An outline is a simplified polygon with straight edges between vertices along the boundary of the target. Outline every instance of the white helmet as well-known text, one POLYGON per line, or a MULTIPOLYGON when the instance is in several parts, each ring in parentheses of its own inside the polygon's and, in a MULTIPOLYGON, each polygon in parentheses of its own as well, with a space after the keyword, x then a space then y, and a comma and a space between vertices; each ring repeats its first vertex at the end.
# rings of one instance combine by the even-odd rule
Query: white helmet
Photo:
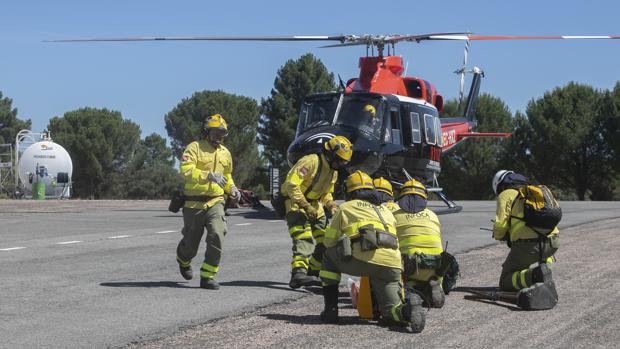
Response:
POLYGON ((514 171, 504 170, 499 170, 494 176, 492 180, 492 188, 495 194, 497 194, 497 188, 499 184, 503 181, 508 174, 510 174, 514 173, 514 171))

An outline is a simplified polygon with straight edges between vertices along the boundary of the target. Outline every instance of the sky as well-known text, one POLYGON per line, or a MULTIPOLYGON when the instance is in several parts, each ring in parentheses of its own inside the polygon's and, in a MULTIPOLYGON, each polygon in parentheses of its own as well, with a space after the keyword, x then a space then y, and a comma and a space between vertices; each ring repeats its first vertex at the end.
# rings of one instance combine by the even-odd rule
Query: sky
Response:
MULTIPOLYGON (((82 107, 106 108, 117 111, 140 126, 143 137, 155 132, 165 137, 164 115, 195 92, 205 90, 220 90, 260 100, 269 97, 277 71, 288 59, 296 59, 309 52, 321 59, 328 69, 345 80, 358 75, 358 57, 365 55, 365 47, 319 48, 323 43, 311 42, 292 43, 210 42, 49 43, 43 40, 101 37, 224 35, 328 35, 351 34, 417 34, 435 32, 471 32, 482 35, 620 35, 617 16, 620 11, 620 2, 616 1, 397 1, 193 1, 126 0, 122 1, 23 1, 3 0, 0 9, 0 92, 11 99, 20 119, 32 119, 33 131, 43 131, 51 118, 82 107)), ((587 84, 600 89, 611 89, 620 78, 620 40, 472 42, 468 66, 479 66, 485 73, 481 90, 502 99, 512 111, 525 111, 528 101, 571 81, 587 84)), ((453 72, 462 64, 464 42, 401 43, 396 46, 396 55, 402 55, 407 66, 407 75, 421 77, 433 82, 446 100, 458 96, 458 78, 453 72)))

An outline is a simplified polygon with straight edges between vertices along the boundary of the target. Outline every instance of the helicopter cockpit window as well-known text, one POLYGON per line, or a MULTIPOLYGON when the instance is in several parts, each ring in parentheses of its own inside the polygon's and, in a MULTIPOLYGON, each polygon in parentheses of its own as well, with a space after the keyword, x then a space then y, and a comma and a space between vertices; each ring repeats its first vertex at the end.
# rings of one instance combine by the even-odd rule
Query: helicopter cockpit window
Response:
POLYGON ((337 108, 339 97, 341 95, 334 95, 332 98, 320 99, 309 101, 305 101, 302 106, 299 116, 299 120, 297 134, 301 133, 308 129, 320 126, 331 125, 337 108))
POLYGON ((435 121, 433 120, 435 119, 432 115, 426 114, 424 116, 424 126, 425 131, 426 143, 430 145, 435 145, 436 143, 435 121))
POLYGON ((435 129, 437 140, 437 146, 441 147, 443 142, 442 132, 441 127, 441 123, 439 118, 437 117, 435 117, 435 129))
POLYGON ((362 98, 358 96, 345 96, 336 120, 336 125, 348 126, 358 129, 363 132, 378 138, 381 136, 382 114, 383 105, 381 100, 377 98, 362 98))
POLYGON ((419 114, 411 111, 410 116, 411 122, 412 138, 412 142, 415 143, 419 143, 421 142, 421 138, 420 121, 419 114))

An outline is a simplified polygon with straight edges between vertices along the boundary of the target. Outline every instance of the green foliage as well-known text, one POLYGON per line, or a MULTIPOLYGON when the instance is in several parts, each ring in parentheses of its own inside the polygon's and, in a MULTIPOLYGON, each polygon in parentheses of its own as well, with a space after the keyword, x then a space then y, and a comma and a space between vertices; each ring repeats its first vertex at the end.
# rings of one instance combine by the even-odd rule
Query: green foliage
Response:
POLYGON ((281 173, 286 173, 285 171, 288 167, 286 158, 288 146, 294 140, 298 118, 298 113, 304 98, 308 95, 313 93, 331 91, 336 89, 333 74, 329 73, 321 61, 310 54, 305 54, 297 60, 288 60, 278 71, 270 97, 262 100, 261 105, 263 114, 259 126, 259 142, 264 148, 264 154, 270 163, 281 167, 281 173))
POLYGON ((259 109, 256 101, 248 97, 231 94, 220 91, 203 91, 195 93, 191 98, 183 99, 178 105, 165 116, 166 129, 172 140, 172 148, 175 156, 179 158, 185 147, 193 141, 200 139, 202 124, 206 117, 218 113, 224 117, 228 125, 229 133, 225 141, 225 145, 230 151, 233 157, 233 178, 237 186, 241 188, 246 185, 258 168, 263 165, 259 157, 256 136, 259 114, 259 109))
MULTIPOLYGON (((451 199, 490 199, 494 195, 490 186, 491 178, 500 166, 501 159, 505 157, 506 140, 498 138, 476 138, 467 140, 442 157, 442 172, 439 178, 440 184, 446 191, 451 199)), ((512 115, 507 106, 503 101, 488 94, 482 94, 479 98, 476 114, 478 125, 476 131, 481 132, 510 132, 513 127, 512 115)), ((449 101, 444 108, 444 115, 454 115, 457 111, 457 101, 449 101)))
POLYGON ((9 143, 14 144, 17 133, 23 129, 31 129, 31 120, 21 120, 17 118, 18 109, 12 108, 12 99, 3 96, 0 90, 0 144, 9 143))
POLYGON ((527 117, 517 114, 515 131, 511 141, 511 157, 528 176, 542 183, 564 189, 573 188, 579 200, 584 200, 589 192, 592 199, 611 199, 613 191, 609 189, 615 178, 618 164, 617 137, 619 116, 612 93, 599 92, 590 86, 572 83, 544 94, 542 98, 530 101, 527 108, 527 117))
POLYGON ((154 132, 140 141, 132 159, 121 180, 125 189, 123 193, 117 193, 122 197, 126 197, 132 199, 166 199, 170 198, 172 192, 178 185, 182 184, 182 178, 178 172, 174 167, 175 162, 171 149, 166 146, 166 140, 154 132))
POLYGON ((66 112, 63 117, 55 117, 50 120, 48 128, 52 133, 53 139, 67 149, 73 161, 74 166, 73 179, 74 196, 82 198, 115 198, 119 190, 119 178, 127 174, 126 170, 131 162, 135 150, 139 140, 140 131, 139 126, 128 120, 123 119, 120 112, 105 109, 84 108, 74 111, 66 112))

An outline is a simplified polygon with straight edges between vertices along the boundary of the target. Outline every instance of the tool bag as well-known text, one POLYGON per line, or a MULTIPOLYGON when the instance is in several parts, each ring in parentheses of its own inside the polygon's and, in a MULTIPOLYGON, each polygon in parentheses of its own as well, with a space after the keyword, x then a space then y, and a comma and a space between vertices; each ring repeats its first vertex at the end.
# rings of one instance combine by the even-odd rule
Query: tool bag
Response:
POLYGON ((176 188, 172 193, 171 201, 170 201, 168 209, 169 211, 174 213, 178 213, 180 209, 184 206, 185 201, 185 197, 182 189, 180 188, 176 188))
POLYGON ((359 237, 353 239, 353 242, 359 242, 361 247, 361 251, 370 251, 375 250, 379 248, 383 248, 398 249, 398 242, 397 237, 389 233, 376 229, 373 225, 369 224, 358 228, 359 237))
POLYGON ((443 276, 442 287, 445 294, 449 294, 450 291, 455 288, 457 279, 460 277, 460 270, 459 265, 455 257, 449 253, 444 250, 440 255, 440 260, 439 265, 436 270, 436 275, 443 276))
POLYGON ((546 283, 537 283, 527 288, 519 290, 517 298, 517 305, 522 308, 528 310, 546 310, 554 308, 558 301, 558 296, 553 282, 548 282, 546 283))
POLYGON ((562 210, 551 192, 547 187, 543 185, 528 184, 515 188, 519 193, 512 206, 519 200, 523 200, 524 206, 524 217, 522 218, 511 216, 513 218, 519 219, 525 222, 525 224, 531 228, 541 228, 549 231, 545 235, 548 235, 555 228, 562 218, 562 210))

